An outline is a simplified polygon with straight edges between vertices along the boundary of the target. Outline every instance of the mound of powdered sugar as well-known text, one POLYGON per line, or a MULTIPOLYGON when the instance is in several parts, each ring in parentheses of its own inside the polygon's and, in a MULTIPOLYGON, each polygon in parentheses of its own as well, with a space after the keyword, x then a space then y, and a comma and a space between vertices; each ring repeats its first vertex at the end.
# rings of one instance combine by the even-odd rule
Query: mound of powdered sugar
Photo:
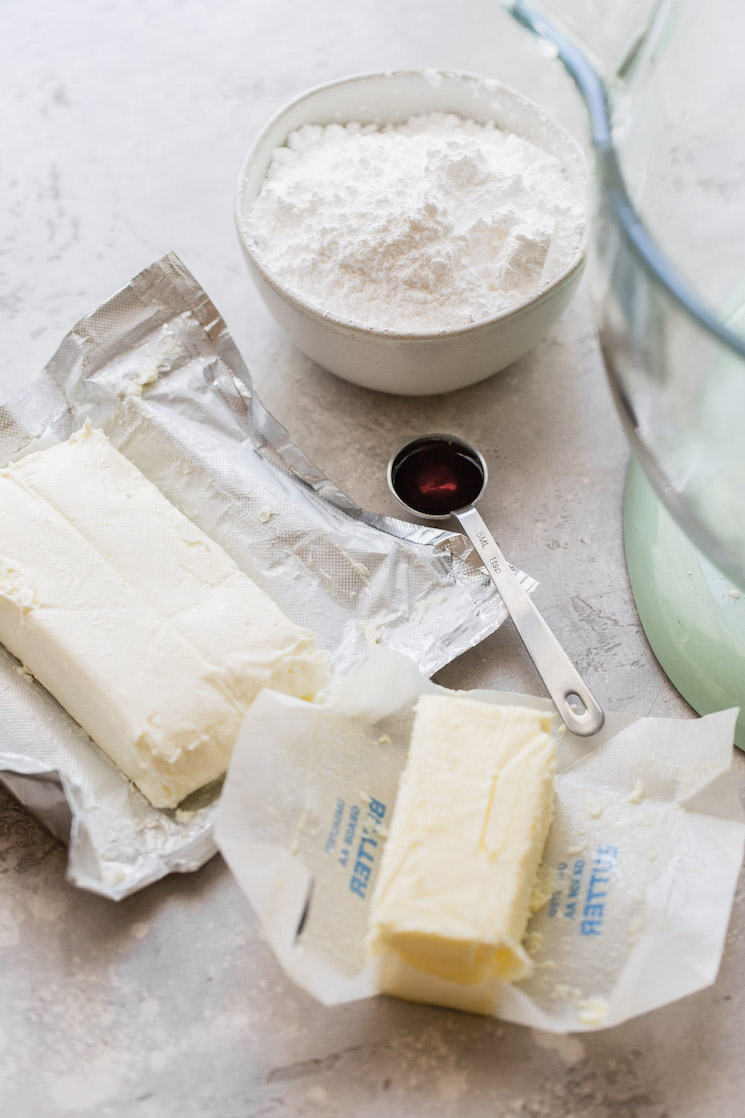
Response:
POLYGON ((420 333, 468 325, 494 315, 539 292, 570 265, 582 240, 585 222, 585 198, 566 176, 557 158, 512 133, 451 114, 431 113, 412 117, 404 125, 307 125, 290 134, 284 147, 275 149, 262 189, 244 219, 244 228, 265 267, 295 294, 324 311, 366 328, 420 333))

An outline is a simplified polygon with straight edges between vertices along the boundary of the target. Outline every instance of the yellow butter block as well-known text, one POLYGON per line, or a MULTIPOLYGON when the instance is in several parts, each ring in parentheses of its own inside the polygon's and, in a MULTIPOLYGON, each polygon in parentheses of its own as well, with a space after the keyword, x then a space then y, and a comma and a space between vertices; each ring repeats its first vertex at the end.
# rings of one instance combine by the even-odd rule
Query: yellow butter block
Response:
POLYGON ((531 971, 530 959, 521 944, 528 920, 530 899, 553 812, 556 743, 550 733, 551 715, 538 710, 428 694, 419 699, 407 766, 403 774, 371 907, 368 946, 371 955, 391 951, 403 962, 453 983, 474 984, 490 977, 510 981, 526 977, 531 971))

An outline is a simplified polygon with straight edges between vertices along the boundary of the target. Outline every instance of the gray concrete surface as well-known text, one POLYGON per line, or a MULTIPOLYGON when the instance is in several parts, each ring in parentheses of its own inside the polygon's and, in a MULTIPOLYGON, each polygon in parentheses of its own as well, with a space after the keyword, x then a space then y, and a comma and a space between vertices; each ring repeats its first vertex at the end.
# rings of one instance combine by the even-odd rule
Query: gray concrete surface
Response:
MULTIPOLYGON (((536 97, 583 139, 584 113, 568 80, 496 4, 376 0, 259 3, 255 0, 144 0, 140 3, 28 0, 5 13, 0 55, 3 90, 0 395, 4 397, 35 375, 75 320, 166 250, 177 250, 227 318, 266 405, 285 423, 303 449, 361 504, 381 512, 396 512, 385 485, 385 463, 398 443, 424 430, 452 430, 476 442, 488 457, 493 479, 482 509, 509 556, 542 581, 536 600, 589 683, 607 707, 637 714, 688 715, 688 709, 658 669, 638 624, 623 565, 620 504, 628 451, 605 382, 584 289, 547 340, 533 354, 490 381, 453 395, 424 399, 387 398, 353 387, 314 367, 280 335, 253 291, 232 229, 232 190, 244 152, 261 123, 287 98, 317 82, 356 71, 406 65, 455 67, 496 76, 536 97)), ((608 1032, 563 1038, 388 998, 327 1011, 288 983, 263 941, 247 904, 219 857, 194 875, 173 877, 116 906, 65 883, 65 851, 8 796, 0 792, 0 1113, 9 1118, 45 1118, 56 1115, 229 1118, 306 1115, 506 1118, 733 1118, 741 1114, 745 1073, 739 1054, 745 987, 742 896, 738 894, 720 976, 711 989, 608 1032)), ((541 684, 512 629, 508 626, 438 675, 448 687, 492 686, 539 693, 541 684)))

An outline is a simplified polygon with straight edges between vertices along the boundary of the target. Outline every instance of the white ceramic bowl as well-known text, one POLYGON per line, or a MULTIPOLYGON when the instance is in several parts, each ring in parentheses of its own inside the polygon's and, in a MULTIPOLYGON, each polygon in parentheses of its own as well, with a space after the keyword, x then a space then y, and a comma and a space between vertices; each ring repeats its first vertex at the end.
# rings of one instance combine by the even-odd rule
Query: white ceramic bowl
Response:
POLYGON ((283 145, 289 133, 305 124, 405 122, 411 115, 448 111, 481 122, 491 121, 555 155, 587 206, 587 167, 583 152, 572 136, 547 116, 543 109, 521 94, 493 80, 458 72, 424 70, 362 74, 313 88, 280 110, 267 124, 246 159, 239 178, 235 208, 236 225, 244 254, 265 304, 299 349, 325 368, 358 385, 397 394, 422 395, 445 392, 479 382, 524 355, 540 341, 571 300, 583 271, 586 234, 571 264, 546 287, 522 303, 475 324, 428 333, 402 333, 365 328, 321 310, 286 287, 263 264, 246 226, 245 216, 262 185, 274 148, 283 145))

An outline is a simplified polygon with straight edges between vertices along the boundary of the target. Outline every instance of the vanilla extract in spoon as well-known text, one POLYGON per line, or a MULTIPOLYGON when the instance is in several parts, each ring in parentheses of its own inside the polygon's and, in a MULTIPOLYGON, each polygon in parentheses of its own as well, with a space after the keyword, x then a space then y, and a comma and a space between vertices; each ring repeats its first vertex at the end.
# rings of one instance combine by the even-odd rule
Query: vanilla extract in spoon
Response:
POLYGON ((572 732, 583 737, 598 733, 604 722, 603 711, 521 584, 474 506, 485 490, 489 473, 483 456, 463 439, 443 434, 430 434, 409 442, 392 457, 388 467, 388 484, 393 494, 408 512, 422 519, 456 519, 473 544, 496 587, 563 721, 572 732))

